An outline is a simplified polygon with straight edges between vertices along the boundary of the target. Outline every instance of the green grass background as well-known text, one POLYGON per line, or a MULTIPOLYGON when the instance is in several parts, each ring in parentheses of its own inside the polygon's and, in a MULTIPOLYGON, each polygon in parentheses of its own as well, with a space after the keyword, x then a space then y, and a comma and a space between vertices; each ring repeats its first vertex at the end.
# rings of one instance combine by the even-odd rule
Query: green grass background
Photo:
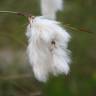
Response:
MULTIPOLYGON (((20 56, 22 51, 25 52, 26 48, 27 40, 25 36, 27 21, 24 17, 21 17, 10 14, 1 14, 0 12, 0 50, 5 49, 5 50, 9 49, 14 51, 15 58, 14 59, 12 63, 13 64, 8 64, 8 62, 3 62, 6 60, 0 60, 0 96, 32 96, 32 93, 40 91, 41 92, 41 96, 96 96, 96 0, 65 0, 64 4, 64 8, 63 12, 58 12, 57 16, 58 21, 60 21, 64 24, 67 24, 75 28, 80 29, 88 31, 86 32, 85 32, 74 30, 68 27, 65 27, 71 35, 72 37, 71 41, 69 45, 69 48, 72 52, 72 63, 70 67, 71 70, 68 76, 60 75, 62 76, 54 77, 50 77, 50 79, 47 83, 43 84, 35 80, 35 79, 32 72, 31 67, 28 62, 23 64, 22 65, 23 58, 22 60, 17 56, 20 56), (16 79, 10 78, 6 78, 9 76, 18 76, 23 74, 26 74, 31 75, 24 78, 14 78, 16 79)), ((34 15, 41 15, 40 10, 40 0, 0 0, 0 10, 10 10, 15 11, 30 12, 34 15)))

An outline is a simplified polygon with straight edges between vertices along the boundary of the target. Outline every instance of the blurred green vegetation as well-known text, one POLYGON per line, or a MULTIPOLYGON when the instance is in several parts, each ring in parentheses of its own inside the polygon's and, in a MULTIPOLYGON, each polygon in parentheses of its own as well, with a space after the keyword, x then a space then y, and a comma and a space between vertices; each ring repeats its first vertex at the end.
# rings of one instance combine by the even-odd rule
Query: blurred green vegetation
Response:
MULTIPOLYGON (((40 91, 43 95, 44 96, 96 96, 96 31, 96 0, 65 0, 64 5, 64 11, 62 12, 58 12, 57 17, 58 15, 58 20, 62 22, 63 24, 67 24, 78 29, 86 30, 87 31, 92 33, 83 32, 81 31, 71 30, 71 28, 65 27, 72 36, 71 42, 70 43, 69 48, 72 52, 72 61, 70 74, 67 76, 62 75, 57 77, 50 77, 50 80, 45 84, 40 83, 34 79, 32 71, 30 65, 26 62, 22 62, 24 58, 22 57, 22 53, 25 53, 26 49, 26 41, 27 41, 25 36, 27 21, 24 17, 21 17, 10 14, 0 14, 0 55, 3 48, 3 50, 7 50, 8 49, 13 50, 14 54, 15 55, 12 63, 8 65, 8 62, 3 59, 3 61, 0 57, 0 96, 32 96, 32 93, 40 91), (22 74, 24 75, 25 73, 25 77, 23 76, 25 78, 22 78, 22 74), (21 78, 15 78, 13 77, 18 77, 17 76, 21 78), (7 78, 9 76, 12 78, 7 78)), ((35 15, 41 15, 40 12, 40 0, 0 0, 0 10, 6 10, 30 12, 35 15)))

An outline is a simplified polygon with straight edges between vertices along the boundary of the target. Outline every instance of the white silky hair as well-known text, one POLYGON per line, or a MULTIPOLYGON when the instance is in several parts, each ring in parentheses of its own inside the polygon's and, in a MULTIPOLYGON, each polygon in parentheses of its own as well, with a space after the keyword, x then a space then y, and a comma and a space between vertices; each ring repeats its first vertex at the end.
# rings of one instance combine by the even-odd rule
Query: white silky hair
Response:
POLYGON ((59 11, 63 10, 63 0, 41 0, 41 9, 42 15, 48 18, 52 19, 56 19, 56 15, 57 11, 59 11))
POLYGON ((70 35, 66 30, 61 27, 59 22, 43 18, 44 17, 39 16, 32 19, 30 20, 30 24, 28 25, 27 30, 26 36, 28 37, 28 45, 27 52, 31 66, 32 66, 34 74, 37 80, 41 81, 42 82, 46 82, 48 79, 49 74, 56 76, 60 74, 65 74, 67 75, 69 71, 69 65, 71 62, 70 54, 70 50, 68 48, 68 44, 70 40, 71 36, 70 35))

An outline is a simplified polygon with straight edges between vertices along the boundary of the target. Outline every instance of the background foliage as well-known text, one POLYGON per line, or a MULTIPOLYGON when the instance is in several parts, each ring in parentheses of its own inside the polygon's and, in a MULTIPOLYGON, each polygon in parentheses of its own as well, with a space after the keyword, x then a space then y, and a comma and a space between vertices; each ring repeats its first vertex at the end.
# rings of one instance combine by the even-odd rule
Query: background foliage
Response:
MULTIPOLYGON (((71 28, 67 27, 65 27, 72 36, 71 42, 70 43, 69 48, 72 52, 72 61, 70 74, 67 76, 61 75, 63 76, 54 77, 50 77, 50 80, 45 84, 43 84, 35 80, 30 65, 27 60, 26 55, 26 49, 27 41, 25 36, 27 21, 24 17, 21 17, 10 14, 0 14, 0 96, 33 96, 35 91, 36 94, 40 94, 37 92, 41 92, 41 96, 91 96, 95 96, 96 94, 96 0, 65 0, 64 7, 64 11, 62 12, 58 12, 57 17, 58 15, 58 20, 62 22, 63 24, 67 24, 78 29, 83 30, 83 31, 72 30, 71 28), (92 32, 90 33, 86 33, 88 32, 92 32)), ((36 15, 40 15, 40 0, 0 0, 0 10, 10 10, 17 11, 32 12, 32 14, 36 15)))

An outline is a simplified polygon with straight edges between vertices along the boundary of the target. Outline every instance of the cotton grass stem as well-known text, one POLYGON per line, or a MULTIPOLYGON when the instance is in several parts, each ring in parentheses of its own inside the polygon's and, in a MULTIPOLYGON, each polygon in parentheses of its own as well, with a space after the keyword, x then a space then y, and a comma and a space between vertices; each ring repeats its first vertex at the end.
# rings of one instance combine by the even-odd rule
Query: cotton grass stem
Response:
POLYGON ((15 14, 21 16, 28 17, 32 16, 30 13, 22 12, 10 11, 0 11, 0 13, 8 13, 15 14))
POLYGON ((8 13, 17 14, 19 12, 11 11, 0 11, 0 13, 8 13))
MULTIPOLYGON (((26 12, 22 12, 12 11, 0 11, 0 13, 8 13, 15 14, 21 16, 28 17, 26 18, 31 17, 32 17, 32 14, 26 12)), ((64 26, 74 31, 78 31, 83 32, 92 33, 94 32, 91 32, 85 29, 79 28, 81 29, 74 28, 76 27, 69 26, 69 24, 67 25, 68 24, 64 24, 64 26)))

